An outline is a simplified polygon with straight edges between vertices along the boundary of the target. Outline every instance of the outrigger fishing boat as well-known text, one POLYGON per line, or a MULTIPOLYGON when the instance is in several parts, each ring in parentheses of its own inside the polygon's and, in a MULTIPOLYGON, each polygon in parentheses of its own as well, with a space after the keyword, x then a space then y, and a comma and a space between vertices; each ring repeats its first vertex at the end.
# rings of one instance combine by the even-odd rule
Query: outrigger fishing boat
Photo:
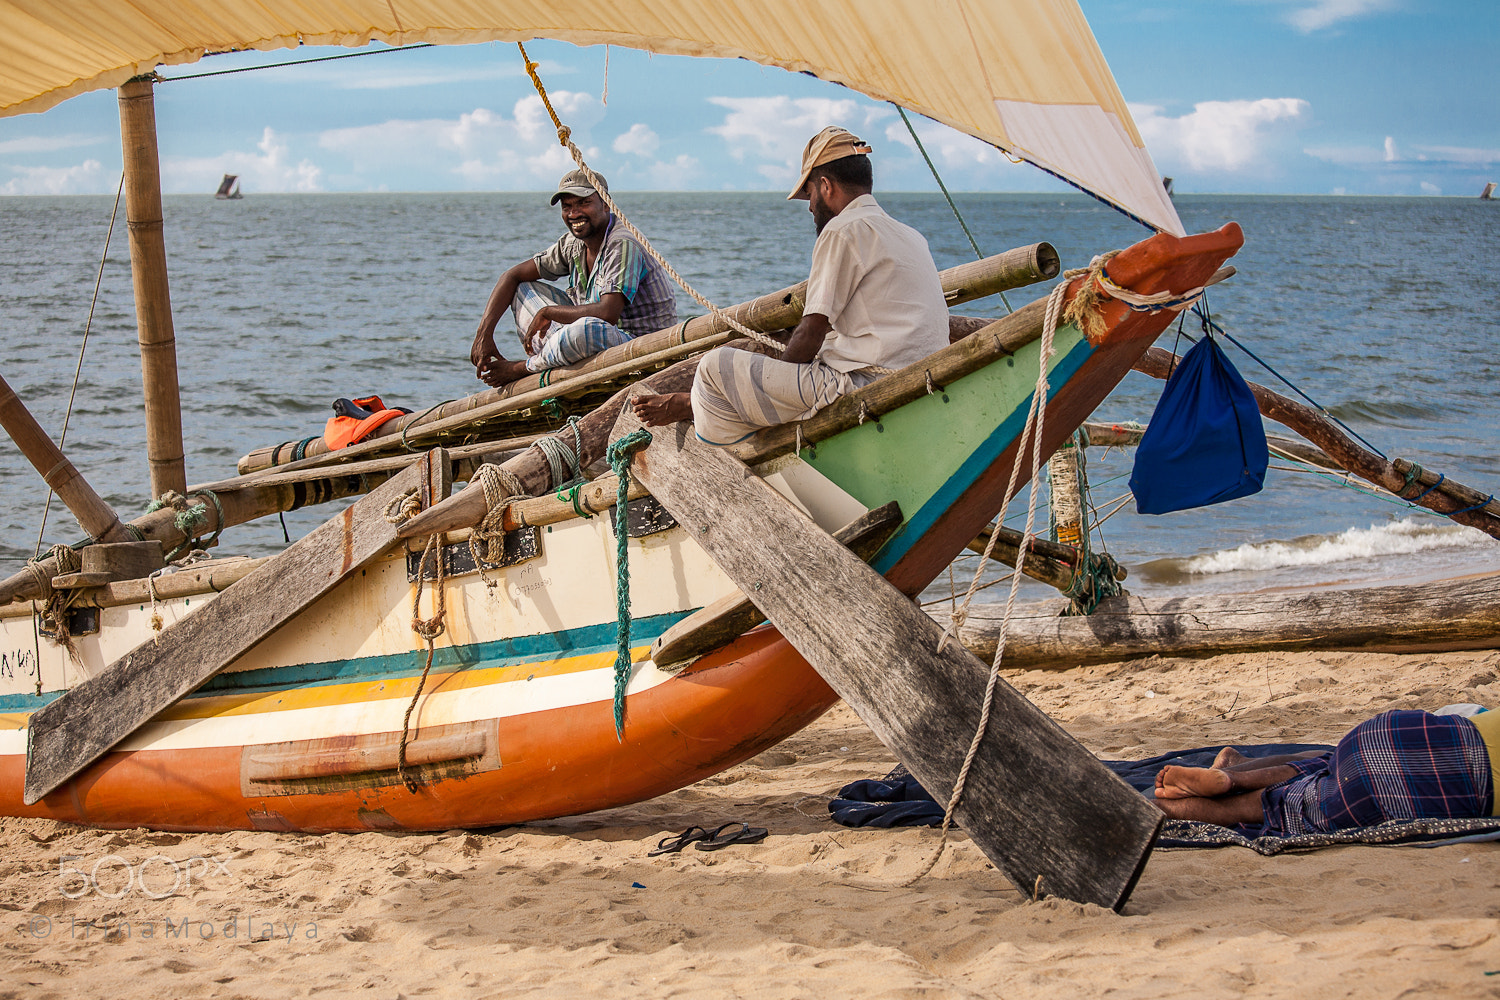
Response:
MULTIPOLYGON (((38 112, 84 90, 119 86, 152 479, 161 509, 122 523, 1 384, 3 426, 85 527, 90 544, 58 548, 0 586, 0 768, 0 813, 111 827, 309 831, 422 830, 503 825, 617 806, 677 789, 760 753, 846 698, 932 790, 952 789, 984 700, 998 713, 957 817, 1016 882, 1118 907, 1131 892, 1161 818, 1020 696, 984 691, 984 665, 938 636, 910 603, 1001 511, 1009 497, 1088 416, 1243 243, 1238 225, 1187 237, 1082 16, 1073 0, 997 2, 936 17, 929 3, 817 4, 816 17, 841 30, 787 31, 812 16, 805 4, 660 1, 542 14, 516 3, 345 6, 263 3, 253 15, 188 4, 146 12, 58 4, 0 12, 1 112, 38 112), (685 389, 698 354, 740 335, 785 330, 800 318, 800 285, 630 342, 573 367, 385 423, 363 441, 333 450, 316 435, 242 459, 238 476, 189 488, 183 466, 149 73, 215 52, 321 43, 524 41, 535 37, 753 60, 829 79, 949 124, 1067 180, 1157 230, 1157 234, 1073 275, 1052 293, 996 322, 954 321, 949 347, 792 425, 770 428, 727 450, 709 450, 679 428, 642 436, 625 404, 629 392, 685 389), (362 497, 276 557, 162 566, 235 524, 299 506, 362 497), (535 430, 543 401, 587 400, 586 414, 549 434, 535 430)), ((950 304, 1056 276, 1056 253, 1043 243, 943 273, 950 304)))

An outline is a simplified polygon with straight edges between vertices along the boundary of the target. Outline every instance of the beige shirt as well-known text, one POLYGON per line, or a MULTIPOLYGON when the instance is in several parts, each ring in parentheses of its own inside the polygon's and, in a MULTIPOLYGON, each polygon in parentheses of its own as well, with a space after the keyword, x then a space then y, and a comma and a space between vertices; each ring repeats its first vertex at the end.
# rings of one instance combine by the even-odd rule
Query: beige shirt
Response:
POLYGON ((889 217, 871 195, 860 195, 829 221, 815 243, 804 313, 826 315, 833 327, 819 352, 818 359, 839 372, 850 372, 873 365, 896 369, 909 365, 948 345, 948 314, 940 279, 926 241, 918 231, 889 217))

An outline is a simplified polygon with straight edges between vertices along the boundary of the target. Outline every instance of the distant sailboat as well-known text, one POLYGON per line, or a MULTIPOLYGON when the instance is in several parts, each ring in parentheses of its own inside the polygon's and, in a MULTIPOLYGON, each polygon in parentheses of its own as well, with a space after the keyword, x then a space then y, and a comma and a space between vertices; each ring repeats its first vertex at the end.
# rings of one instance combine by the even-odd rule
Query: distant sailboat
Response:
POLYGON ((1496 182, 1488 182, 1485 186, 1480 196, 1480 200, 1495 200, 1494 195, 1497 186, 1496 182))
POLYGON ((217 191, 215 197, 220 200, 237 200, 242 198, 239 186, 238 175, 225 174, 217 191))
POLYGON ((1162 181, 1163 187, 1168 198, 1174 197, 1174 181, 1172 177, 1163 176, 1162 181))

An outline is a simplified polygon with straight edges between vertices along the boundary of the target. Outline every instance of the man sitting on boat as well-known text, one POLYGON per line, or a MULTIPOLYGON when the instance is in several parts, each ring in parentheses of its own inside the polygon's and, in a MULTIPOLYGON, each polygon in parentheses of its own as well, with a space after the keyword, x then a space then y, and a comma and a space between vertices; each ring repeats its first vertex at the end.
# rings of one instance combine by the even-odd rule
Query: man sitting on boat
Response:
MULTIPOLYGON (((508 269, 499 278, 488 301, 471 350, 471 359, 482 382, 498 387, 533 373, 570 365, 637 336, 672 326, 677 322, 675 298, 665 272, 620 225, 582 169, 565 174, 550 202, 561 205, 561 215, 568 232, 547 250, 508 269), (508 360, 500 356, 493 336, 499 321, 507 309, 514 315, 526 359, 508 360), (565 277, 570 281, 566 292, 547 282, 565 277)), ((607 193, 607 180, 594 174, 607 193)))
POLYGON ((1372 826, 1388 820, 1472 818, 1500 815, 1494 786, 1500 781, 1500 712, 1485 712, 1469 717, 1397 709, 1363 722, 1346 734, 1329 753, 1248 759, 1226 746, 1210 768, 1167 766, 1156 775, 1156 803, 1169 817, 1228 825, 1244 824, 1259 828, 1256 835, 1290 836, 1372 826))
POLYGON ((701 360, 690 392, 640 396, 634 402, 635 413, 649 426, 692 419, 699 439, 714 445, 729 445, 767 426, 803 419, 889 370, 913 363, 948 345, 948 315, 941 281, 923 235, 887 215, 872 196, 871 147, 844 129, 830 126, 819 133, 805 147, 799 181, 787 200, 807 199, 817 231, 803 314, 780 359, 726 347, 708 352, 701 360))

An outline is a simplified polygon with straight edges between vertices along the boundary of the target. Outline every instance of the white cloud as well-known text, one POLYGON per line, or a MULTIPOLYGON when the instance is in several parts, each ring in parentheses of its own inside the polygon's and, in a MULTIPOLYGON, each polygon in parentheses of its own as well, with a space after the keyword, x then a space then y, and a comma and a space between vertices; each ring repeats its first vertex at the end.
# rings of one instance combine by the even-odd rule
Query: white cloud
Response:
POLYGON ((0 186, 0 195, 51 195, 95 193, 113 189, 112 182, 118 177, 106 177, 99 160, 89 159, 78 165, 63 167, 30 167, 14 166, 10 167, 17 175, 0 186))
MULTIPOLYGON (((942 172, 981 166, 1010 165, 1011 161, 996 148, 973 137, 940 123, 926 119, 918 119, 912 121, 923 147, 942 172)), ((920 152, 905 125, 899 122, 891 122, 885 128, 886 141, 906 148, 914 155, 920 157, 920 152)))
POLYGON ((64 149, 97 144, 104 141, 104 137, 79 134, 65 134, 67 135, 26 137, 0 141, 0 155, 12 155, 53 152, 64 149))
POLYGON ((1427 181, 1422 181, 1419 186, 1421 191, 1425 194, 1430 195, 1440 195, 1442 192, 1441 188, 1437 185, 1427 181))
POLYGON ((628 131, 620 135, 614 140, 612 147, 615 152, 646 157, 652 156, 659 146, 659 138, 656 132, 643 123, 634 123, 628 131))
MULTIPOLYGON (((409 171, 419 176, 443 173, 458 175, 469 188, 520 189, 551 186, 574 165, 570 153, 558 143, 556 131, 539 97, 532 95, 515 102, 510 117, 483 107, 460 115, 457 119, 393 119, 377 124, 329 130, 319 135, 319 147, 348 157, 356 173, 378 174, 392 170, 409 171)), ((603 120, 603 108, 593 95, 557 90, 550 95, 559 114, 572 129, 572 137, 595 169, 603 169, 597 161, 600 151, 588 143, 589 129, 603 120)))
POLYGON ((1423 159, 1433 159, 1450 163, 1477 166, 1485 166, 1500 163, 1500 149, 1484 149, 1468 147, 1438 146, 1420 146, 1414 147, 1422 152, 1423 159))
POLYGON ((1298 122, 1310 109, 1309 102, 1296 98, 1264 98, 1256 100, 1198 102, 1191 113, 1175 118, 1164 115, 1162 107, 1131 104, 1130 110, 1143 137, 1160 166, 1175 160, 1196 171, 1235 172, 1256 166, 1260 161, 1269 126, 1298 122))
POLYGON ((1393 9, 1397 6, 1397 0, 1314 0, 1311 4, 1301 6, 1285 15, 1285 19, 1300 31, 1308 33, 1329 27, 1339 22, 1393 9))
POLYGON ((1436 167, 1482 167, 1500 163, 1500 150, 1468 147, 1415 145, 1403 148, 1397 145, 1393 137, 1387 135, 1381 147, 1349 146, 1311 147, 1303 151, 1318 159, 1344 166, 1366 167, 1379 164, 1390 164, 1394 167, 1420 165, 1436 167))
POLYGON ((840 125, 862 137, 870 135, 880 122, 894 113, 884 107, 863 105, 852 99, 774 97, 710 97, 709 102, 729 109, 723 123, 706 130, 723 138, 737 161, 760 161, 756 171, 776 186, 790 185, 798 175, 802 151, 808 139, 828 125, 840 125))
POLYGON ((700 163, 698 159, 686 154, 681 154, 671 161, 655 161, 645 170, 651 189, 661 191, 681 190, 688 187, 690 182, 699 175, 700 163))
POLYGON ((179 192, 211 192, 216 189, 223 174, 238 174, 241 179, 241 188, 248 192, 266 193, 279 192, 314 192, 322 189, 322 169, 306 157, 293 163, 287 140, 269 127, 265 127, 260 141, 257 145, 258 153, 240 150, 227 151, 210 157, 165 158, 161 164, 163 190, 179 192))
POLYGON ((1384 142, 1384 162, 1396 162, 1399 158, 1398 152, 1394 140, 1392 136, 1386 136, 1384 142))

